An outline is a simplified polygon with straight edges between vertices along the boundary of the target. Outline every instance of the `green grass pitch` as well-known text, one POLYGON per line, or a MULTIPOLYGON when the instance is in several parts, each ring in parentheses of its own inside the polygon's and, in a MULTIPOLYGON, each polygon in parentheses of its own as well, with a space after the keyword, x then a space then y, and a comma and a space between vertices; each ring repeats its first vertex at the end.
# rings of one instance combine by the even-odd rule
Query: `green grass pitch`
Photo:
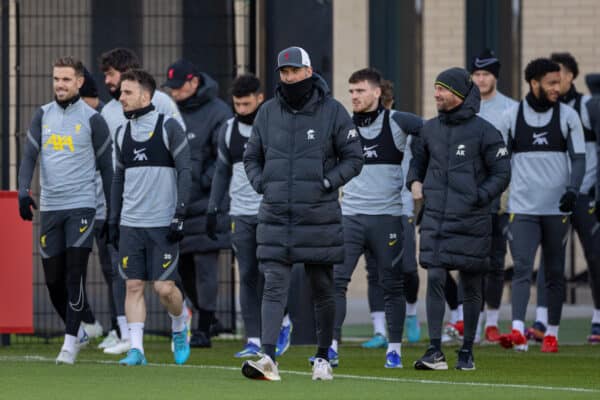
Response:
MULTIPOLYGON (((307 358, 314 353, 314 346, 294 346, 278 360, 282 382, 249 381, 240 372, 241 360, 233 358, 233 354, 241 348, 241 342, 232 340, 215 340, 211 349, 194 349, 186 366, 174 366, 168 342, 164 338, 146 342, 145 350, 150 365, 146 367, 123 367, 116 364, 120 357, 105 355, 92 344, 82 350, 75 366, 55 366, 54 361, 61 344, 56 340, 49 344, 15 344, 9 347, 0 348, 0 399, 218 399, 303 399, 483 399, 487 400, 498 399, 600 399, 600 346, 580 345, 563 345, 558 354, 541 354, 538 346, 531 346, 528 353, 517 353, 494 346, 476 346, 475 353, 477 371, 470 372, 448 371, 415 371, 411 363, 425 352, 425 343, 402 346, 404 369, 388 370, 384 368, 384 350, 364 350, 356 343, 347 343, 340 347, 340 367, 333 370, 335 378, 333 382, 312 382, 307 358)), ((446 346, 444 349, 451 369, 456 361, 456 346, 446 346)))

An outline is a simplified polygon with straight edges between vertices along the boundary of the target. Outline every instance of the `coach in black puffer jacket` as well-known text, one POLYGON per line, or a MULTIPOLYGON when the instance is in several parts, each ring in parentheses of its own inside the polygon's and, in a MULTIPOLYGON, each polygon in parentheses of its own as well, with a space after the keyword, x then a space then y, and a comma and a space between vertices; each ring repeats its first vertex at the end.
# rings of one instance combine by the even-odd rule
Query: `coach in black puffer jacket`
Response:
POLYGON ((444 291, 447 269, 458 269, 463 288, 464 330, 463 346, 459 352, 457 369, 471 370, 475 368, 472 351, 476 327, 482 300, 481 291, 482 274, 486 268, 491 247, 492 222, 490 210, 491 202, 507 187, 510 177, 510 161, 507 149, 500 133, 489 123, 476 115, 479 110, 480 96, 478 87, 472 83, 470 74, 462 68, 452 68, 441 73, 435 83, 435 98, 439 113, 438 117, 428 120, 421 129, 419 138, 412 143, 413 156, 407 178, 407 185, 416 201, 424 199, 424 209, 420 232, 420 264, 428 269, 427 312, 429 334, 431 345, 423 357, 414 364, 416 369, 447 369, 446 361, 441 349, 441 331, 445 306, 444 291))
POLYGON ((258 215, 257 242, 257 256, 265 279, 262 307, 262 341, 265 357, 257 363, 247 362, 242 371, 248 377, 258 376, 262 367, 255 370, 255 365, 274 367, 275 350, 284 307, 288 294, 292 263, 304 263, 315 307, 318 348, 314 367, 323 367, 327 364, 328 350, 332 339, 335 308, 333 273, 333 264, 342 262, 344 258, 343 231, 337 190, 360 172, 363 164, 362 150, 357 132, 348 113, 340 103, 333 99, 325 81, 313 72, 308 54, 300 47, 289 47, 278 54, 278 68, 281 81, 276 90, 275 98, 264 103, 256 117, 244 156, 244 166, 251 185, 263 196, 258 215))
POLYGON ((300 110, 294 112, 282 96, 281 88, 276 91, 275 98, 265 103, 256 118, 253 132, 244 155, 245 168, 250 181, 256 191, 264 195, 258 214, 259 227, 257 231, 258 259, 276 261, 287 264, 300 263, 342 263, 344 256, 343 233, 337 189, 359 173, 362 167, 362 150, 355 134, 353 122, 341 104, 332 99, 326 82, 315 73, 311 79, 314 85, 312 96, 300 110), (323 179, 330 181, 331 188, 323 187, 323 179))
POLYGON ((193 96, 183 101, 178 102, 179 109, 187 127, 187 133, 192 164, 192 185, 185 223, 185 236, 180 245, 181 254, 212 251, 229 248, 229 219, 227 214, 229 209, 229 199, 226 195, 219 207, 217 230, 218 241, 209 240, 205 232, 207 208, 217 155, 217 142, 218 134, 223 123, 233 115, 231 109, 224 101, 217 97, 218 93, 218 85, 211 77, 204 73, 198 72, 202 84, 193 96))
POLYGON ((427 121, 422 128, 418 140, 413 141, 413 155, 407 180, 409 190, 413 181, 423 182, 424 211, 420 229, 420 262, 422 266, 444 266, 452 269, 481 270, 485 268, 491 244, 491 233, 490 202, 507 187, 510 176, 510 163, 501 134, 489 123, 476 115, 479 110, 480 96, 477 86, 472 85, 462 104, 450 112, 440 112, 438 116, 427 121))

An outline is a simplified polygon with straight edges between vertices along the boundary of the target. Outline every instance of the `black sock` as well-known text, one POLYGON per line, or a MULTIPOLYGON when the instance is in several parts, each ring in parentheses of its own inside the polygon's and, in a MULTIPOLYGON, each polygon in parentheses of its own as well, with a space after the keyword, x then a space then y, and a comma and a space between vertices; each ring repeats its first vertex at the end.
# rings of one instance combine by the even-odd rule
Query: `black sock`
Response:
POLYGON ((471 352, 472 352, 473 344, 473 340, 464 340, 462 347, 462 350, 467 350, 471 352))
POLYGON ((328 354, 328 347, 318 347, 316 355, 316 358, 321 358, 326 360, 329 361, 328 354))
POLYGON ((198 330, 205 333, 209 338, 210 336, 210 326, 214 318, 214 312, 203 309, 199 309, 198 312, 198 330))
POLYGON ((275 353, 276 355, 276 345, 268 345, 264 344, 262 347, 265 354, 269 356, 274 362, 276 358, 275 353))
POLYGON ((441 351, 441 339, 430 339, 430 345, 434 347, 436 350, 441 351))

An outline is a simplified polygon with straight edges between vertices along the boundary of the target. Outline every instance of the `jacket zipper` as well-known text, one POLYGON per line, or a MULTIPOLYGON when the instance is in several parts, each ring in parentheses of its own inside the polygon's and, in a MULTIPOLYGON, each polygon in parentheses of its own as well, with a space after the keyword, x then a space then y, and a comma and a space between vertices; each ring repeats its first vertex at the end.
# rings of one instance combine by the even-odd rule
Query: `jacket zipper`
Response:
POLYGON ((447 182, 444 188, 443 208, 442 217, 439 222, 438 226, 437 235, 438 239, 435 241, 434 252, 436 264, 440 264, 441 267, 439 249, 439 245, 442 228, 442 225, 445 219, 446 215, 448 188, 449 179, 450 155, 452 139, 452 129, 448 127, 449 131, 448 136, 447 134, 448 142, 446 153, 446 166, 447 182))
POLYGON ((291 260, 291 248, 292 226, 292 199, 293 177, 294 160, 295 148, 295 138, 296 120, 297 116, 295 112, 292 115, 292 127, 290 141, 290 151, 289 155, 290 159, 289 167, 288 180, 288 223, 287 230, 288 228, 287 241, 287 250, 288 260, 291 260))

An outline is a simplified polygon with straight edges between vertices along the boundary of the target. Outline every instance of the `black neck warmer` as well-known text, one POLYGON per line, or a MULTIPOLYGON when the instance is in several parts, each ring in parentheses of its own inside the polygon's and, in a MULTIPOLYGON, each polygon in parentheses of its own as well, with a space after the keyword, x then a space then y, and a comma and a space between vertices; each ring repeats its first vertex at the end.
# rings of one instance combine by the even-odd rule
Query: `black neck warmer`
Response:
POLYGON ((541 92, 541 98, 538 98, 530 91, 525 98, 530 107, 535 111, 539 113, 542 113, 547 111, 553 107, 555 103, 549 101, 545 94, 541 92))
POLYGON ((61 108, 66 109, 69 105, 73 104, 79 100, 80 98, 79 94, 78 94, 73 97, 69 99, 61 101, 56 98, 56 95, 55 97, 55 101, 61 108))
POLYGON ((571 84, 569 91, 562 96, 560 96, 559 100, 563 103, 568 103, 576 98, 578 93, 577 92, 574 84, 571 84))
POLYGON ((353 114, 353 121, 357 127, 363 127, 371 125, 376 119, 379 115, 385 108, 380 104, 376 110, 367 112, 359 112, 353 114))
POLYGON ((124 115, 126 119, 130 120, 139 118, 146 114, 147 114, 155 109, 154 105, 152 103, 145 107, 144 107, 134 110, 128 111, 124 111, 124 115))
POLYGON ((236 113, 236 117, 238 121, 244 124, 248 125, 252 125, 258 112, 260 108, 260 104, 252 113, 244 115, 241 115, 236 113))
POLYGON ((282 82, 280 82, 283 97, 290 107, 296 110, 298 110, 302 108, 310 98, 312 94, 313 84, 312 76, 310 77, 295 83, 289 84, 282 82))

